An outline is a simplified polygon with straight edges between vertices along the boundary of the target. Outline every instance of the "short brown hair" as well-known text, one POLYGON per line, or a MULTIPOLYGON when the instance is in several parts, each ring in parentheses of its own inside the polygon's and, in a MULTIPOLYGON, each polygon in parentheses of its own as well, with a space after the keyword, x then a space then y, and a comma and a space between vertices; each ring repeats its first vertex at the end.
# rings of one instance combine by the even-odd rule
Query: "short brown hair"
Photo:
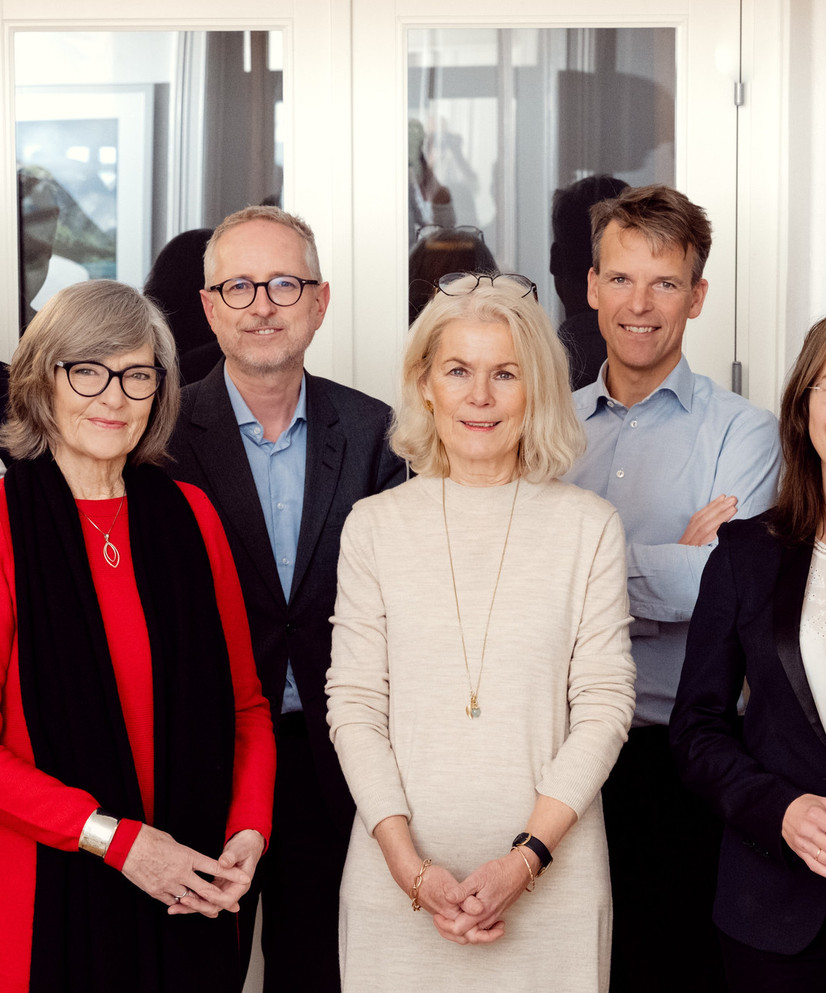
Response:
POLYGON ((705 210, 694 204, 682 193, 666 185, 650 185, 642 187, 628 187, 615 198, 601 201, 591 206, 592 246, 593 269, 599 274, 601 240, 607 226, 614 220, 623 229, 634 229, 642 234, 655 254, 677 245, 687 254, 690 247, 694 249, 691 284, 696 285, 702 276, 712 243, 712 229, 705 210))
POLYGON ((826 507, 821 460, 811 440, 809 432, 809 411, 812 394, 811 388, 826 363, 826 319, 821 319, 809 330, 797 359, 788 377, 782 398, 779 422, 780 441, 784 460, 777 505, 772 522, 772 531, 790 544, 811 542, 826 513, 826 507))
POLYGON ((228 215, 217 227, 207 243, 204 254, 205 289, 213 283, 215 272, 215 246, 222 236, 229 230, 241 224, 257 220, 265 220, 291 228, 302 238, 305 244, 305 258, 311 278, 321 281, 322 277, 314 234, 309 225, 301 218, 273 205, 252 205, 228 215))
POLYGON ((102 361, 110 356, 134 351, 148 344, 152 347, 155 363, 167 370, 166 378, 155 396, 146 430, 128 459, 131 464, 149 463, 160 464, 166 457, 166 447, 175 425, 180 395, 176 346, 167 324, 157 307, 132 287, 112 280, 91 280, 68 286, 51 297, 28 326, 11 360, 7 420, 0 431, 0 442, 17 459, 36 459, 60 440, 54 416, 55 375, 56 361, 102 361))
MULTIPOLYGON (((531 295, 523 296, 524 287, 502 276, 493 283, 483 278, 472 292, 448 295, 438 291, 412 325, 403 359, 401 394, 390 436, 391 448, 403 458, 409 460, 414 471, 427 476, 448 476, 450 469, 447 457, 435 428, 434 418, 425 405, 420 387, 429 374, 444 328, 454 320, 503 323, 509 327, 526 392, 526 408, 519 454, 520 475, 533 480, 544 480, 564 475, 585 448, 584 431, 575 412, 569 385, 567 354, 552 328, 546 313, 531 295)), ((473 286, 477 276, 468 274, 465 278, 467 288, 473 286)), ((459 291, 464 285, 457 280, 452 286, 459 291)))

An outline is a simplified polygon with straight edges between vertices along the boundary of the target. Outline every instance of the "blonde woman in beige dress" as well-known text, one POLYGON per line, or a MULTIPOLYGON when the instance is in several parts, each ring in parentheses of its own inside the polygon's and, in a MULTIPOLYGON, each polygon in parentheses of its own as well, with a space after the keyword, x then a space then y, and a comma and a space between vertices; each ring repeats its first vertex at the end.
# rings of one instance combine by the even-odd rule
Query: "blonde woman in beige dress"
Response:
POLYGON ((606 501, 559 480, 585 445, 571 402, 566 357, 526 277, 446 276, 413 327, 404 360, 403 391, 391 443, 419 475, 397 488, 357 503, 343 531, 328 685, 330 733, 358 808, 341 890, 340 945, 344 993, 471 991, 594 993, 607 989, 611 925, 610 882, 599 791, 625 739, 634 707, 634 668, 629 649, 624 536, 617 514, 606 501))

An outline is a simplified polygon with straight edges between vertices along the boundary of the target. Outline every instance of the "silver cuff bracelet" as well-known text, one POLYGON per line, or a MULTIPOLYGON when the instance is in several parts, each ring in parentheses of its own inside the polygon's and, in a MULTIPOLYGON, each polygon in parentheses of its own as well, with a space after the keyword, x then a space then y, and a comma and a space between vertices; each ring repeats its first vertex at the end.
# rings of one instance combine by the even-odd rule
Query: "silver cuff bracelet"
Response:
POLYGON ((86 851, 101 858, 105 856, 119 823, 119 819, 99 808, 89 816, 82 830, 79 842, 79 850, 86 851))

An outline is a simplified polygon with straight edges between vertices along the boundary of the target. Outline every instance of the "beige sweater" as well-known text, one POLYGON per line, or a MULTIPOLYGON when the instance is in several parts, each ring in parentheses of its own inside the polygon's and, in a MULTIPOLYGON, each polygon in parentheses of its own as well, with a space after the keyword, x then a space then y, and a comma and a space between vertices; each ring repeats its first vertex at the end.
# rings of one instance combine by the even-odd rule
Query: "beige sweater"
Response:
MULTIPOLYGON (((439 479, 420 478, 356 504, 343 533, 328 692, 331 735, 359 811, 342 888, 342 951, 346 990, 454 989, 460 974, 467 983, 483 963, 485 976, 498 975, 509 991, 538 989, 534 982, 549 970, 566 977, 559 990, 600 990, 605 983, 610 915, 608 875, 600 805, 593 802, 618 753, 633 714, 633 667, 629 649, 623 529, 614 509, 593 494, 562 483, 521 484, 491 620, 478 695, 481 718, 466 717, 469 690, 448 558, 439 479), (581 818, 555 852, 555 862, 532 895, 521 898, 508 912, 506 938, 473 954, 440 938, 429 921, 412 923, 409 902, 392 881, 370 832, 387 815, 405 814, 419 852, 445 865, 460 879, 485 860, 505 854, 533 808, 537 791, 560 799, 581 818), (564 947, 548 930, 555 919, 564 923, 564 947)), ((471 682, 477 684, 485 627, 515 487, 468 488, 446 481, 447 512, 471 682)))

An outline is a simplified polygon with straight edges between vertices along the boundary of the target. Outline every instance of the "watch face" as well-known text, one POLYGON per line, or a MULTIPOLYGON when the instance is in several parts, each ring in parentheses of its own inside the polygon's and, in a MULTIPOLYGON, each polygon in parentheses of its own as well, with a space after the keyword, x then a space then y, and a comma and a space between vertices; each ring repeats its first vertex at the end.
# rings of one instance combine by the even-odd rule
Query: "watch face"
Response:
POLYGON ((517 847, 523 845, 530 839, 531 835, 527 832, 522 832, 514 839, 513 843, 513 847, 517 847))

